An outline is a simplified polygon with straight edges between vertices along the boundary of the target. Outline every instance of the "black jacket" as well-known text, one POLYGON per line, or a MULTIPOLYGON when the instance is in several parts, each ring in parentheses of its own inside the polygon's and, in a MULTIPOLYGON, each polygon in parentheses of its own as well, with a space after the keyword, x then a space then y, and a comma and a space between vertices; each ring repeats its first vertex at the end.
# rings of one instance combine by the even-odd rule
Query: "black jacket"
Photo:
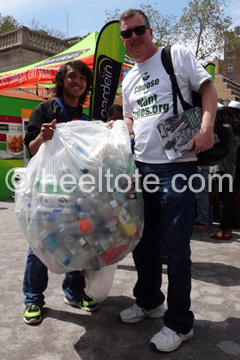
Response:
POLYGON ((49 100, 45 102, 40 103, 33 111, 30 117, 28 125, 27 132, 24 139, 24 144, 28 147, 29 143, 37 137, 40 132, 41 127, 43 123, 50 123, 54 118, 59 123, 70 121, 74 119, 85 120, 89 120, 88 116, 83 113, 83 109, 81 105, 77 107, 73 107, 69 105, 62 99, 57 99, 61 102, 66 112, 67 118, 61 106, 57 102, 56 100, 49 100))

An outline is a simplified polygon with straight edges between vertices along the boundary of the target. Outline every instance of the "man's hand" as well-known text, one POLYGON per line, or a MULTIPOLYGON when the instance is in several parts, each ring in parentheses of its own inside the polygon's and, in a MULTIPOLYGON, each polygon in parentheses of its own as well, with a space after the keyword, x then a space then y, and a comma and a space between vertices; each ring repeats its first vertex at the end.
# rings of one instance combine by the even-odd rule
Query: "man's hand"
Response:
POLYGON ((204 151, 209 149, 213 147, 214 143, 214 138, 212 130, 204 133, 203 130, 200 130, 194 137, 191 142, 190 146, 189 146, 188 150, 192 150, 194 147, 196 154, 197 154, 204 151))

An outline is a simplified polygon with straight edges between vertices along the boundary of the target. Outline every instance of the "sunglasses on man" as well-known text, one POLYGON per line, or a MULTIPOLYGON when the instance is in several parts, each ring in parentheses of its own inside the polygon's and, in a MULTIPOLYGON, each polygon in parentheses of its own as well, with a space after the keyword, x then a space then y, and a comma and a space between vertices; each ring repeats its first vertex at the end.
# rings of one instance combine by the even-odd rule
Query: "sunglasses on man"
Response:
POLYGON ((144 34, 145 33, 145 29, 149 28, 148 27, 144 25, 140 25, 142 26, 135 27, 134 29, 129 29, 121 31, 121 35, 124 39, 128 39, 131 38, 133 32, 133 30, 135 34, 139 36, 144 34))

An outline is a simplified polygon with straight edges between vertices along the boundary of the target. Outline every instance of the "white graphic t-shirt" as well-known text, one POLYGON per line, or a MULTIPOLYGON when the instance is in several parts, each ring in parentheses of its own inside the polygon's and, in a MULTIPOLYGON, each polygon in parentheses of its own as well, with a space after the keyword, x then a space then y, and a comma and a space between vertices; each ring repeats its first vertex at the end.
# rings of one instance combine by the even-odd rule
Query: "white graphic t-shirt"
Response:
MULTIPOLYGON (((173 106, 172 87, 170 78, 162 64, 161 57, 162 48, 160 47, 155 55, 143 63, 136 63, 123 80, 122 88, 123 96, 123 116, 133 118, 133 128, 135 136, 135 146, 134 155, 136 160, 148 163, 166 163, 171 162, 168 158, 160 142, 156 126, 159 122, 159 119, 167 118, 173 115, 173 106)), ((175 44, 171 49, 172 59, 174 70, 180 90, 185 101, 191 104, 191 90, 198 91, 201 84, 207 80, 211 81, 211 77, 208 73, 196 59, 191 52, 181 45, 175 44)), ((192 161, 197 160, 194 150, 178 159, 173 162, 192 161)), ((178 100, 178 113, 184 112, 179 99, 178 100)))

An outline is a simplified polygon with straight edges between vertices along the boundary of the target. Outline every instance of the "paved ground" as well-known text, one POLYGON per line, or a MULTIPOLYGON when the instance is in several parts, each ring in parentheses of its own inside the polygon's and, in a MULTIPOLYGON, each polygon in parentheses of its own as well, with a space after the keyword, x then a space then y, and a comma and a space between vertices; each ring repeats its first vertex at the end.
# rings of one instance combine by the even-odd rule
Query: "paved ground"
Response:
MULTIPOLYGON (((191 242, 192 246, 193 275, 192 308, 195 314, 195 338, 171 354, 157 353, 151 350, 148 345, 151 338, 162 327, 162 320, 152 319, 147 319, 138 324, 127 325, 121 323, 118 319, 118 313, 133 302, 132 289, 136 278, 136 274, 130 253, 118 266, 110 296, 103 302, 99 311, 92 314, 88 314, 63 303, 63 294, 61 288, 62 275, 49 273, 49 284, 46 294, 46 303, 43 322, 39 325, 33 326, 26 325, 22 319, 24 308, 22 290, 22 281, 28 245, 21 232, 14 214, 14 201, 0 201, 0 216, 1 232, 0 236, 1 256, 0 268, 1 272, 0 291, 1 296, 0 309, 0 360, 68 360, 153 360, 157 359, 186 360, 231 360, 240 359, 240 231, 235 232, 232 241, 217 241, 210 238, 209 233, 216 229, 216 224, 207 229, 194 231, 191 242)), ((166 269, 165 264, 163 279, 165 290, 167 285, 166 269)))

